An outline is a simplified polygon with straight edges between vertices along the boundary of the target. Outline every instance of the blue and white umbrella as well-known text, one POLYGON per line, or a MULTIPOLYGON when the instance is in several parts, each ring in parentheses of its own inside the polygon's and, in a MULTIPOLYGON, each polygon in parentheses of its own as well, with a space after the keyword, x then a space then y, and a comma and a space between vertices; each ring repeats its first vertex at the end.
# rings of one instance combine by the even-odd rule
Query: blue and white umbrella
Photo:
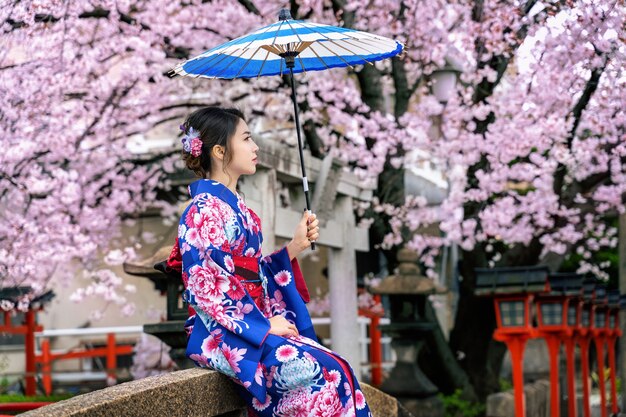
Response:
POLYGON ((279 22, 264 27, 242 37, 227 42, 179 64, 169 72, 171 76, 180 75, 184 76, 227 79, 246 78, 290 74, 296 127, 307 210, 311 210, 308 185, 303 158, 301 137, 295 86, 294 73, 325 70, 331 68, 370 64, 400 54, 404 46, 397 41, 365 32, 339 27, 314 23, 292 19, 288 10, 282 9, 279 15, 279 22))

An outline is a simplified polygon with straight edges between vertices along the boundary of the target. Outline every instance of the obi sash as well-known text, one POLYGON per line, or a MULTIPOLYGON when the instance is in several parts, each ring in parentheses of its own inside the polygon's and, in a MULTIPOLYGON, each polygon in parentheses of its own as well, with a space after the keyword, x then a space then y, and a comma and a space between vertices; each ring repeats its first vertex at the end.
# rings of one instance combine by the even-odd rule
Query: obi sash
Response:
POLYGON ((262 282, 259 276, 259 266, 258 259, 254 257, 236 256, 232 256, 233 261, 235 266, 234 275, 242 284, 248 293, 254 300, 258 306, 260 303, 260 298, 263 294, 263 288, 261 284, 262 282))

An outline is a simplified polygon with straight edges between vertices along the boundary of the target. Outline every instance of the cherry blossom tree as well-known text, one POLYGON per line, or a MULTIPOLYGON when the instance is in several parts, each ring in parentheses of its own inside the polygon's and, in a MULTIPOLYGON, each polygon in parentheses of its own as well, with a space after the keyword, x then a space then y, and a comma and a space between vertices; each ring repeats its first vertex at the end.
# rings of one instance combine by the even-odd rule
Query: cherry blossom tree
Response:
MULTIPOLYGON (((331 152, 366 181, 377 181, 376 202, 371 208, 356 208, 374 228, 374 243, 386 249, 392 263, 395 248, 406 243, 419 253, 432 279, 437 279, 434 267, 442 248, 455 244, 462 248, 462 282, 456 323, 447 353, 458 352, 463 358, 441 361, 448 387, 473 385, 480 398, 497 388, 499 367, 505 348, 491 340, 493 313, 491 303, 473 296, 474 267, 545 264, 556 270, 571 253, 581 257, 580 271, 603 275, 602 266, 591 262, 594 252, 616 246, 616 231, 606 219, 624 211, 624 97, 624 6, 620 1, 455 0, 291 0, 288 5, 294 17, 375 32, 404 42, 407 52, 391 60, 352 69, 297 75, 303 128, 311 152, 318 157, 331 152), (432 208, 424 198, 405 195, 402 177, 417 148, 447 174, 448 193, 442 204, 432 208), (433 74, 453 54, 465 67, 453 95, 442 105, 431 92, 433 74), (437 236, 425 235, 422 230, 435 224, 442 233, 437 236)), ((86 2, 40 1, 5 1, 0 11, 4 46, 0 53, 0 119, 6 151, 0 154, 0 279, 3 286, 25 284, 39 291, 74 276, 73 263, 88 267, 91 279, 76 299, 98 293, 115 303, 126 303, 120 279, 94 262, 118 234, 123 222, 156 203, 156 192, 169 190, 167 175, 178 168, 178 150, 172 148, 148 157, 130 152, 128 143, 154 127, 172 125, 171 136, 176 137, 175 127, 190 110, 202 105, 235 103, 254 118, 283 123, 292 117, 286 81, 278 77, 233 81, 170 79, 165 74, 175 63, 273 21, 285 1, 265 0, 160 2, 96 0, 86 2)), ((118 252, 113 263, 131 254, 118 252)), ((166 215, 173 206, 160 203, 166 215)))

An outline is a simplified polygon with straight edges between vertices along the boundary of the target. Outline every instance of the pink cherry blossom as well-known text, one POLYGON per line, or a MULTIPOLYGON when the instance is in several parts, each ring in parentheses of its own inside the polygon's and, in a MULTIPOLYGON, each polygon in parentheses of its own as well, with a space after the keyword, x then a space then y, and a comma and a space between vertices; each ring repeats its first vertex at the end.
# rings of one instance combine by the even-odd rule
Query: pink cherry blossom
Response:
MULTIPOLYGON (((608 217, 626 211, 621 197, 626 191, 625 101, 623 92, 623 5, 616 1, 543 2, 543 7, 524 10, 524 3, 484 1, 478 13, 473 2, 434 0, 428 2, 390 1, 350 0, 342 7, 326 2, 300 0, 298 18, 366 30, 397 39, 406 45, 402 58, 374 63, 382 100, 376 101, 362 95, 361 67, 297 74, 301 120, 314 126, 322 151, 338 158, 366 184, 375 184, 379 174, 391 166, 401 168, 428 162, 444 175, 445 195, 436 208, 411 195, 397 207, 375 198, 370 210, 391 216, 391 233, 380 242, 384 247, 408 243, 431 271, 444 246, 457 245, 468 251, 488 245, 518 247, 541 241, 540 259, 580 252, 588 254, 617 245, 608 232, 594 233, 608 217), (460 82, 444 105, 431 92, 434 74, 452 56, 463 64, 460 82), (442 231, 437 237, 423 232, 434 225, 442 231), (394 108, 406 92, 406 108, 394 108), (417 161, 406 153, 418 149, 417 161)), ((182 60, 276 20, 277 3, 272 0, 254 0, 255 14, 238 2, 149 2, 138 7, 128 2, 69 2, 25 0, 0 9, 4 48, 0 58, 0 124, 5 152, 0 153, 0 286, 29 285, 38 293, 76 279, 80 270, 88 271, 84 289, 73 298, 103 297, 112 305, 121 306, 130 302, 114 278, 100 282, 96 258, 110 250, 118 250, 122 228, 150 206, 160 208, 166 220, 175 219, 176 205, 156 200, 157 191, 174 192, 169 176, 180 167, 179 124, 200 100, 199 92, 213 104, 236 104, 268 126, 283 126, 293 117, 289 93, 280 77, 227 81, 166 77, 162 74, 182 60), (153 126, 165 131, 172 144, 155 150, 148 160, 157 162, 135 164, 153 126)), ((202 214, 190 209, 184 221, 192 242, 220 236, 218 225, 202 221, 202 214)), ((294 145, 293 129, 268 132, 287 145, 294 145)), ((602 275, 602 268, 585 263, 580 268, 602 275)), ((229 210, 227 204, 214 209, 229 210)))

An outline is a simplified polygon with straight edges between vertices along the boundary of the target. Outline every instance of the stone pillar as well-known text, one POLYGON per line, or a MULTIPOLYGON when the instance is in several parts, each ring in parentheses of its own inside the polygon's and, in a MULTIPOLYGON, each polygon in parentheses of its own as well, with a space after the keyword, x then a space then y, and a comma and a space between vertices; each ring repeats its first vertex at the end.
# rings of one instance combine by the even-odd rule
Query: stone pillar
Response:
POLYGON ((258 179, 255 182, 255 186, 260 192, 261 213, 259 215, 261 219, 261 223, 263 234, 263 251, 264 255, 272 253, 276 248, 275 235, 274 230, 275 230, 277 197, 276 186, 276 171, 272 169, 262 171, 260 177, 257 172, 258 179))
POLYGON ((335 207, 336 220, 341 227, 335 232, 343 234, 343 247, 339 249, 329 248, 328 261, 328 275, 329 283, 332 349, 349 361, 357 377, 361 376, 360 367, 359 328, 357 324, 358 316, 355 241, 354 231, 356 227, 352 204, 352 197, 340 196, 335 207))

